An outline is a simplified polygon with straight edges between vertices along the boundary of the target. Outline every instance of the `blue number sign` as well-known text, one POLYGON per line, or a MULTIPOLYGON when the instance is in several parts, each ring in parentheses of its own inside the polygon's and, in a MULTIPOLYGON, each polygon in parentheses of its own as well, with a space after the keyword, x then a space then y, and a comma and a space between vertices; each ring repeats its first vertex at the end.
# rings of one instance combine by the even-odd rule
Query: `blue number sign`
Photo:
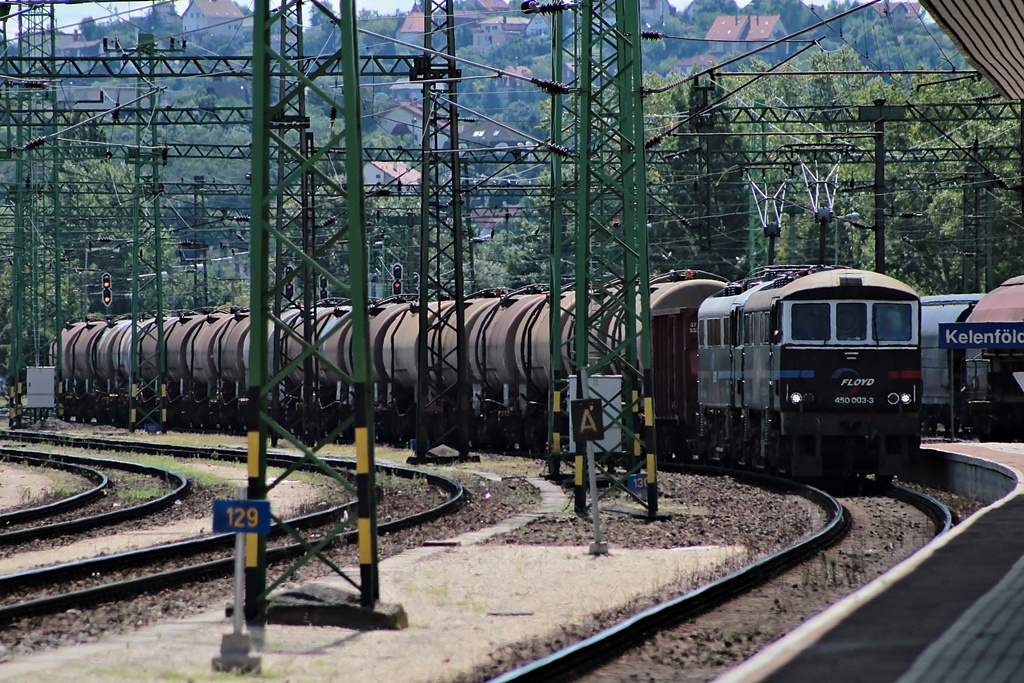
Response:
POLYGON ((648 475, 646 473, 630 474, 627 480, 627 489, 632 492, 638 495, 647 494, 648 475))
POLYGON ((266 500, 213 500, 213 533, 245 533, 266 534, 270 532, 271 526, 270 502, 266 500))

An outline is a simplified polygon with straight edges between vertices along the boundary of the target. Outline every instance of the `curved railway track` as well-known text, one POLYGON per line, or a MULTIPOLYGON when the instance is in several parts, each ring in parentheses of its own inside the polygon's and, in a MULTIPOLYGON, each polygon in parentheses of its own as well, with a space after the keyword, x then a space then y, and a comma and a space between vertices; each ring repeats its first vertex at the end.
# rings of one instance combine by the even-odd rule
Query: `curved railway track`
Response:
POLYGON ((45 519, 59 513, 78 509, 103 496, 110 485, 110 479, 101 471, 78 463, 70 463, 45 457, 49 454, 32 454, 12 449, 0 449, 0 457, 8 462, 43 468, 61 469, 91 482, 93 487, 70 496, 42 505, 0 513, 0 528, 45 519))
POLYGON ((46 505, 0 514, 0 528, 50 518, 58 514, 80 509, 103 496, 111 483, 104 471, 112 470, 148 476, 162 480, 173 488, 170 492, 138 504, 84 517, 53 523, 0 532, 0 546, 9 545, 86 531, 148 516, 167 508, 188 494, 191 484, 182 476, 162 468, 125 461, 100 459, 72 455, 25 451, 20 449, 0 448, 0 458, 8 461, 60 469, 78 474, 96 483, 92 488, 46 505))
MULTIPOLYGON (((0 576, 0 601, 31 588, 44 596, 0 605, 0 626, 20 619, 91 607, 107 602, 127 599, 145 593, 230 574, 234 567, 234 534, 219 534, 211 536, 0 576), (147 571, 147 567, 172 561, 179 564, 184 560, 184 565, 158 571, 147 571), (124 574, 124 578, 110 581, 103 577, 124 574), (66 590, 67 585, 95 584, 66 590)), ((32 434, 13 433, 5 436, 38 442, 55 443, 82 448, 112 449, 120 445, 137 452, 182 457, 200 457, 231 462, 244 462, 247 456, 243 449, 188 447, 36 433, 32 434)), ((447 499, 432 508, 401 518, 377 524, 379 532, 385 533, 425 523, 457 509, 465 501, 462 485, 452 479, 405 467, 378 464, 377 472, 407 479, 420 478, 448 494, 447 499)), ((329 523, 344 515, 355 516, 355 500, 323 510, 284 521, 290 528, 307 528, 329 523)), ((303 544, 280 542, 266 551, 268 564, 299 556, 306 550, 303 544)), ((284 467, 293 466, 298 456, 275 454, 268 458, 268 464, 284 467)), ((322 458, 335 468, 353 470, 356 462, 334 458, 322 458)), ((275 524, 268 539, 283 539, 287 534, 282 524, 275 524)), ((353 541, 357 531, 353 530, 338 535, 337 542, 353 541)))
MULTIPOLYGON (((784 549, 677 598, 659 604, 577 643, 492 679, 492 683, 505 683, 529 681, 570 680, 594 669, 656 634, 703 613, 710 611, 834 545, 845 535, 850 523, 849 515, 837 498, 821 490, 787 481, 746 472, 726 472, 717 468, 669 466, 665 469, 693 472, 696 468, 705 474, 724 473, 772 487, 787 488, 817 505, 826 516, 826 523, 814 533, 784 549)), ((880 492, 918 508, 933 521, 936 536, 948 531, 953 525, 953 518, 947 507, 928 495, 900 486, 885 486, 880 492)))

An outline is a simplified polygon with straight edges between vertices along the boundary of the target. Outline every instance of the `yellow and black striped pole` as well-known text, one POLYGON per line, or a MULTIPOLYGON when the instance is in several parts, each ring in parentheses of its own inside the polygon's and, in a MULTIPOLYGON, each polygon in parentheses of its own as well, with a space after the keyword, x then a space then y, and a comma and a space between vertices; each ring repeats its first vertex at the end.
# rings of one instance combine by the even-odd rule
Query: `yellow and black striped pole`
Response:
POLYGON ((375 469, 373 451, 373 434, 372 423, 368 424, 368 386, 362 382, 354 385, 355 397, 355 407, 354 424, 356 455, 356 474, 359 563, 360 568, 361 604, 365 607, 372 607, 379 598, 379 580, 377 570, 377 529, 375 489, 375 469))
POLYGON ((657 461, 657 446, 655 424, 653 373, 650 369, 646 369, 643 374, 644 382, 643 412, 644 424, 643 429, 646 455, 647 483, 647 502, 648 516, 651 520, 658 514, 657 461))

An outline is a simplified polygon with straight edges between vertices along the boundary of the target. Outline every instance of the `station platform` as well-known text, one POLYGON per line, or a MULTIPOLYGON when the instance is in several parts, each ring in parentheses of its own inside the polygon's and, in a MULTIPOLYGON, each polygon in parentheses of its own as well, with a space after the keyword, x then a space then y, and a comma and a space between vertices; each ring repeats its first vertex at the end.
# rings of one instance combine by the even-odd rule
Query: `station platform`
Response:
POLYGON ((749 660, 716 679, 720 683, 750 683, 757 681, 796 683, 890 682, 909 683, 989 682, 1024 682, 1024 486, 1024 444, 941 444, 930 448, 994 462, 1002 474, 1010 476, 1009 492, 878 579, 823 612, 749 660))

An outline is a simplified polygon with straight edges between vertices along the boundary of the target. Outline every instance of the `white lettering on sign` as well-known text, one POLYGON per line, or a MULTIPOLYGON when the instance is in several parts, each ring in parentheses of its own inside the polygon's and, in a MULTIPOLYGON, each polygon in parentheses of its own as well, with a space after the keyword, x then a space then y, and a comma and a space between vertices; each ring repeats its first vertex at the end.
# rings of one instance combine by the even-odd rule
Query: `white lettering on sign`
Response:
POLYGON ((588 409, 583 411, 580 426, 580 433, 587 434, 598 432, 598 427, 592 410, 588 409))
POLYGON ((1024 346, 1024 331, 1008 329, 999 329, 989 332, 981 332, 976 330, 961 331, 945 328, 945 344, 966 345, 974 345, 978 347, 994 345, 1008 345, 1015 344, 1024 346))

